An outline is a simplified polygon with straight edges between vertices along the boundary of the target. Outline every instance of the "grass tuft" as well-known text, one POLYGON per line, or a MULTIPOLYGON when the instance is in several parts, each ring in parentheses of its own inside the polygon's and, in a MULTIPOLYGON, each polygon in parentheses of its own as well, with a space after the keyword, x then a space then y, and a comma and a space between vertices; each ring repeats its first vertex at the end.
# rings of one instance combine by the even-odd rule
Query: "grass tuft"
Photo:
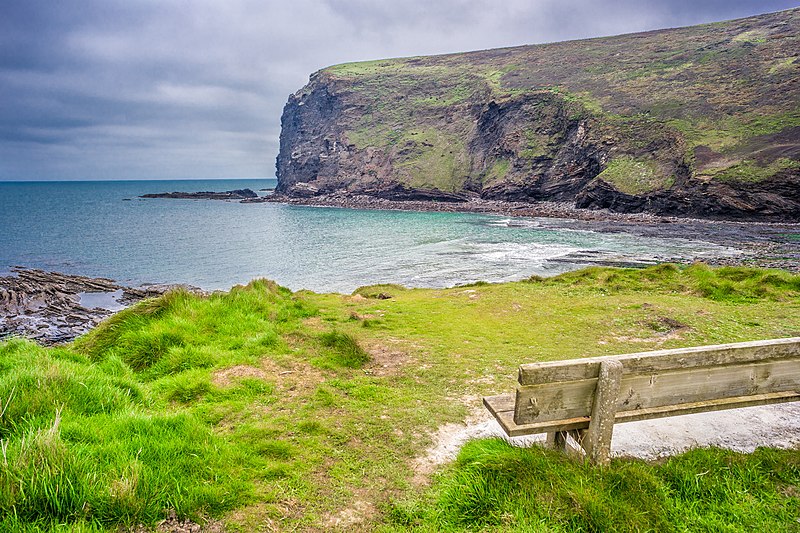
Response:
POLYGON ((800 276, 779 270, 768 270, 744 267, 730 267, 712 268, 705 264, 699 262, 687 267, 682 267, 672 264, 665 264, 639 269, 623 269, 603 267, 593 267, 549 278, 531 277, 528 282, 549 285, 568 285, 588 287, 604 292, 617 293, 633 291, 667 290, 678 293, 693 294, 715 301, 737 303, 763 299, 774 300, 785 300, 800 297, 800 276))
POLYGON ((330 348, 330 355, 326 360, 332 362, 336 365, 352 368, 359 368, 365 364, 370 360, 370 356, 360 345, 354 336, 348 334, 335 331, 330 331, 319 336, 320 343, 325 347, 330 348))

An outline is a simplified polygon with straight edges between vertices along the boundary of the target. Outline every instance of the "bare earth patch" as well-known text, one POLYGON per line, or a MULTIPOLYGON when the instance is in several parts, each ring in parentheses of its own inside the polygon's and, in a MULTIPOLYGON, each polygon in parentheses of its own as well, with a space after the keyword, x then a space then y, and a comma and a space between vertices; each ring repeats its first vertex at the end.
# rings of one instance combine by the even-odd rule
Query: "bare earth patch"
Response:
POLYGON ((267 374, 263 369, 245 365, 239 365, 227 368, 215 372, 212 378, 212 383, 217 386, 222 387, 226 387, 231 385, 236 381, 247 378, 263 379, 267 378, 267 374))
MULTIPOLYGON (((170 510, 167 518, 159 523, 155 531, 159 533, 222 533, 226 530, 221 522, 214 520, 209 521, 201 525, 187 519, 178 519, 174 510, 170 510)), ((146 533, 152 530, 142 526, 138 526, 128 530, 131 533, 146 533)))
POLYGON ((326 530, 335 530, 340 531, 349 530, 354 528, 358 530, 357 526, 368 520, 376 514, 376 509, 372 503, 362 500, 356 500, 351 506, 340 511, 326 520, 324 526, 326 530))
POLYGON ((383 376, 388 375, 396 375, 401 369, 401 368, 412 362, 412 358, 406 353, 398 349, 393 349, 382 344, 366 346, 367 351, 371 357, 371 362, 367 368, 373 375, 383 376))

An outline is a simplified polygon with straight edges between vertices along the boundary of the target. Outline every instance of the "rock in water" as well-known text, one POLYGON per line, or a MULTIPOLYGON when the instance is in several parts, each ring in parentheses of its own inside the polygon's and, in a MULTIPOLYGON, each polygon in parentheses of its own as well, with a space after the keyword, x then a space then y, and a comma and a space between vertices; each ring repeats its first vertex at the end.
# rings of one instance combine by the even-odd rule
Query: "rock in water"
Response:
POLYGON ((158 193, 153 193, 142 195, 139 198, 160 198, 183 199, 199 199, 222 200, 238 200, 258 198, 258 194, 249 188, 220 192, 205 191, 197 192, 180 192, 158 193))

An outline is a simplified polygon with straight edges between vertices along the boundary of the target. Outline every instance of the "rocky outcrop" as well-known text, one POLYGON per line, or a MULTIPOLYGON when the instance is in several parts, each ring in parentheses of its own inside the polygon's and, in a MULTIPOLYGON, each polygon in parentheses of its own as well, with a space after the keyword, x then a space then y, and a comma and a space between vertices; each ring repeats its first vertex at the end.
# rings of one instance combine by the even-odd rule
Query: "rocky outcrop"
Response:
POLYGON ((180 192, 158 193, 153 193, 141 195, 140 198, 159 198, 182 199, 227 200, 241 200, 245 199, 258 198, 258 194, 250 189, 247 188, 221 192, 206 191, 196 192, 180 192))
POLYGON ((158 296, 171 289, 179 287, 199 293, 199 289, 190 286, 162 285, 149 285, 137 288, 122 286, 109 279, 80 276, 15 267, 11 276, 0 277, 0 339, 13 335, 31 338, 43 344, 54 344, 67 342, 87 332, 116 311, 133 304, 143 299, 158 296))
POLYGON ((800 59, 800 8, 783 12, 716 24, 599 39, 458 54, 338 65, 313 74, 307 86, 291 96, 282 113, 277 195, 306 199, 342 193, 394 200, 463 202, 473 198, 513 202, 569 202, 580 208, 683 216, 800 221, 800 59))

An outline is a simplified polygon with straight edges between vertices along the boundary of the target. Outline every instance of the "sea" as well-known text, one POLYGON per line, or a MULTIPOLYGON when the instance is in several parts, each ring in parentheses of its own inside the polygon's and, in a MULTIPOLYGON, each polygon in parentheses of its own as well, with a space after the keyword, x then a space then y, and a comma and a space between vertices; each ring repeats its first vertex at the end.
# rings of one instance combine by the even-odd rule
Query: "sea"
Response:
POLYGON ((445 287, 479 281, 496 282, 522 279, 533 275, 548 276, 587 266, 586 258, 638 262, 734 255, 739 251, 700 240, 644 237, 629 233, 578 229, 557 219, 515 218, 482 214, 362 210, 212 200, 140 199, 146 193, 216 191, 248 188, 267 196, 277 181, 266 179, 218 180, 39 182, 0 182, 0 274, 6 275, 14 265, 111 279, 128 285, 185 283, 209 290, 224 290, 257 278, 269 278, 293 290, 349 293, 363 284, 393 283, 411 287, 445 287))

